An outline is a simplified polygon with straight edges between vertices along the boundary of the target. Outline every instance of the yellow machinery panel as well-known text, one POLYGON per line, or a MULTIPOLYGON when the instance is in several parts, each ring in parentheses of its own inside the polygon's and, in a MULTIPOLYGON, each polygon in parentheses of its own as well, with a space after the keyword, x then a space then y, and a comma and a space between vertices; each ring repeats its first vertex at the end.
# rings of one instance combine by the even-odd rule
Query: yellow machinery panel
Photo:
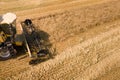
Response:
POLYGON ((15 39, 15 43, 13 43, 17 46, 23 46, 24 38, 23 34, 16 34, 15 39))
POLYGON ((5 42, 7 38, 6 34, 2 31, 0 33, 0 43, 3 42, 5 42))

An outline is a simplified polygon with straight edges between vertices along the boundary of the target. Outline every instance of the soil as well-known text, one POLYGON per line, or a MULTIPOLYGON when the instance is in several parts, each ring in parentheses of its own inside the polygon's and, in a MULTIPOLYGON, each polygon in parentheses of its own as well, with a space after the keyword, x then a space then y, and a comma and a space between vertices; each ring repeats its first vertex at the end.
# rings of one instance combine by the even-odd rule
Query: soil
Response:
MULTIPOLYGON (((39 64, 33 65, 29 65, 29 61, 32 59, 26 54, 20 50, 19 51, 18 55, 14 58, 8 60, 2 61, 0 61, 0 80, 119 80, 120 70, 120 43, 119 45, 120 37, 120 5, 120 1, 118 0, 63 0, 35 0, 37 1, 31 0, 32 1, 26 0, 0 0, 0 5, 1 3, 0 10, 1 8, 0 14, 2 14, 10 11, 11 12, 15 12, 18 17, 17 23, 19 23, 25 19, 25 18, 29 18, 32 20, 35 27, 39 32, 39 34, 46 42, 44 43, 50 47, 50 48, 54 49, 54 52, 50 55, 53 55, 53 58, 37 63, 39 64)), ((19 27, 16 28, 19 30, 19 27)))

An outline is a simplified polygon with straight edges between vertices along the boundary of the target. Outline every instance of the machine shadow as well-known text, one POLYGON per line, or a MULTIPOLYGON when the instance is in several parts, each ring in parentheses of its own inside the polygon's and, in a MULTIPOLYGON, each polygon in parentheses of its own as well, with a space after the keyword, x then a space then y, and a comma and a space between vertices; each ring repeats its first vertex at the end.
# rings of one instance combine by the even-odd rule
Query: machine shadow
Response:
POLYGON ((45 48, 46 49, 42 49, 40 52, 45 54, 46 56, 45 57, 43 56, 39 58, 33 59, 29 62, 30 65, 34 65, 38 64, 42 62, 44 62, 50 59, 53 59, 55 55, 56 49, 52 50, 51 47, 52 49, 52 43, 50 43, 49 37, 51 36, 46 32, 42 30, 37 30, 37 34, 40 36, 38 36, 40 40, 40 46, 44 46, 45 48))

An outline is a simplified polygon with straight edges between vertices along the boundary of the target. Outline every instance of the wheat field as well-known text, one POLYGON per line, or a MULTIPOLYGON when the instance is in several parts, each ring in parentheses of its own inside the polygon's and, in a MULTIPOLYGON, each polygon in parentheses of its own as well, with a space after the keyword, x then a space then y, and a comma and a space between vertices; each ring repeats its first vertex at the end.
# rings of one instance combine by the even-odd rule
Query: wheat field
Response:
POLYGON ((10 0, 12 1, 6 0, 0 0, 0 5, 1 3, 0 10, 1 8, 0 14, 2 14, 6 12, 15 12, 18 17, 17 23, 19 23, 25 19, 26 18, 30 18, 33 22, 38 31, 43 31, 48 35, 40 34, 42 38, 43 37, 47 38, 48 43, 52 44, 50 48, 55 48, 56 52, 51 54, 55 55, 54 58, 50 59, 46 61, 33 66, 28 64, 30 60, 30 58, 26 55, 28 54, 24 54, 12 59, 4 61, 0 61, 0 80, 118 80, 120 79, 119 74, 120 76, 120 43, 119 45, 120 39, 120 1, 118 0, 83 0, 60 0, 62 1, 56 0, 35 0, 37 1, 31 0, 28 5, 28 0, 10 0), (21 59, 21 57, 25 57, 26 58, 21 59), (18 3, 20 4, 15 4, 18 3))

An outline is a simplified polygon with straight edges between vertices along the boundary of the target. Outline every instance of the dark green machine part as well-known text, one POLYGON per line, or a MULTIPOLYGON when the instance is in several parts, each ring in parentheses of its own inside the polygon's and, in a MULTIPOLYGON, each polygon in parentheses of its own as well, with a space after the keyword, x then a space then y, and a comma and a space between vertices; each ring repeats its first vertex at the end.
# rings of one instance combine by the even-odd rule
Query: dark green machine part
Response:
POLYGON ((45 56, 49 54, 47 53, 49 53, 47 49, 43 44, 41 41, 42 40, 40 36, 34 26, 31 20, 30 19, 26 19, 25 21, 21 23, 25 37, 26 41, 25 45, 26 43, 27 45, 26 44, 27 50, 28 52, 30 57, 35 58, 45 57, 45 56))

